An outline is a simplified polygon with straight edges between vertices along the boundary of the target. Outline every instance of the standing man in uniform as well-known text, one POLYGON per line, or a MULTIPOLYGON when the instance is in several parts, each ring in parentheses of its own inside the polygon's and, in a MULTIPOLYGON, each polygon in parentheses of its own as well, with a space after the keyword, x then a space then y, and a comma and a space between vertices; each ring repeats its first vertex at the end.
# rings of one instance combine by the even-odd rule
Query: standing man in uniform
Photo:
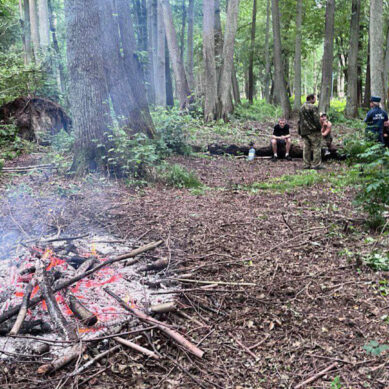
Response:
POLYGON ((374 139, 384 144, 383 134, 384 122, 388 121, 388 116, 386 112, 380 108, 381 97, 372 96, 370 100, 370 109, 366 116, 365 121, 367 125, 366 130, 366 136, 374 139))
POLYGON ((318 107, 314 105, 316 101, 316 96, 313 94, 307 96, 306 101, 299 110, 299 118, 298 131, 304 142, 303 155, 304 165, 303 169, 313 169, 317 170, 324 169, 321 165, 321 147, 322 135, 321 131, 322 127, 320 121, 318 107))

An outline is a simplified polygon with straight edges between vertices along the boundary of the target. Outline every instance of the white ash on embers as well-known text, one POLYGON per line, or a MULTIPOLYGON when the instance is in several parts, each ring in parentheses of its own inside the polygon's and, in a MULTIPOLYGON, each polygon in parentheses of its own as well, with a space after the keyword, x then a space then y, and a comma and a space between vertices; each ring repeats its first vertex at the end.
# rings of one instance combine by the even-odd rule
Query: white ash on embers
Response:
MULTIPOLYGON (((149 311, 150 306, 162 303, 172 299, 172 295, 166 294, 153 296, 151 293, 156 291, 155 286, 169 291, 169 281, 165 279, 167 261, 158 255, 158 249, 146 254, 150 258, 146 261, 142 258, 137 262, 131 257, 132 265, 126 267, 126 260, 121 260, 102 267, 88 276, 82 278, 68 287, 55 293, 55 289, 62 283, 101 265, 108 260, 130 252, 129 245, 111 236, 96 236, 87 238, 54 242, 48 247, 31 247, 21 256, 5 261, 0 261, 0 317, 11 309, 21 304, 29 283, 32 289, 30 301, 43 293, 38 267, 42 266, 57 305, 66 322, 76 333, 76 338, 83 339, 99 333, 115 322, 125 321, 130 315, 109 294, 104 291, 105 286, 131 306, 145 312, 149 311), (93 319, 88 321, 79 316, 73 307, 75 302, 85 308, 93 319)), ((29 308, 19 332, 20 336, 38 336, 50 340, 63 338, 53 319, 53 315, 44 299, 33 307, 29 308)), ((0 358, 7 357, 16 350, 20 350, 21 338, 6 338, 15 322, 16 315, 0 323, 0 358)))

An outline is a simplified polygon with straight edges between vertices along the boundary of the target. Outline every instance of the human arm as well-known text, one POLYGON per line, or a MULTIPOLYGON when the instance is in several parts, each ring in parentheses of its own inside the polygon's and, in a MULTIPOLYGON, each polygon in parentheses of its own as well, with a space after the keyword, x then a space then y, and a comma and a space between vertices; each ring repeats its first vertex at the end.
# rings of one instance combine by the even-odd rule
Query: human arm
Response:
POLYGON ((331 132, 332 127, 332 123, 328 121, 327 121, 323 123, 322 132, 322 136, 326 136, 330 134, 331 132))

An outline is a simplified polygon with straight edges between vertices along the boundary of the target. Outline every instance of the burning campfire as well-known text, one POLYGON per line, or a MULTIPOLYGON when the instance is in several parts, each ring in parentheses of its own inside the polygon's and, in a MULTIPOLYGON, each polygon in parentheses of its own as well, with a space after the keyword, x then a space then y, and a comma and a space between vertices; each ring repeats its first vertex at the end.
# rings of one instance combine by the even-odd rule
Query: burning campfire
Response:
MULTIPOLYGON (((204 353, 167 325, 148 315, 157 312, 165 312, 176 309, 177 303, 173 301, 167 301, 169 294, 153 295, 151 287, 166 282, 165 268, 169 265, 168 259, 159 259, 145 266, 140 263, 141 255, 160 246, 162 241, 149 243, 130 252, 126 252, 126 247, 118 241, 95 239, 90 242, 80 239, 57 242, 46 248, 30 247, 28 253, 14 260, 1 262, 0 282, 0 357, 11 355, 23 349, 38 353, 47 352, 49 344, 55 357, 50 363, 40 367, 37 373, 44 374, 57 370, 85 351, 86 342, 112 334, 116 334, 130 322, 139 326, 139 321, 162 331, 196 355, 200 356, 204 353), (105 257, 108 252, 120 254, 109 258, 105 257)), ((154 358, 158 358, 158 354, 119 336, 114 337, 118 342, 154 358)), ((141 327, 135 330, 141 332, 146 330, 141 327)), ((169 286, 164 287, 169 292, 169 286)))

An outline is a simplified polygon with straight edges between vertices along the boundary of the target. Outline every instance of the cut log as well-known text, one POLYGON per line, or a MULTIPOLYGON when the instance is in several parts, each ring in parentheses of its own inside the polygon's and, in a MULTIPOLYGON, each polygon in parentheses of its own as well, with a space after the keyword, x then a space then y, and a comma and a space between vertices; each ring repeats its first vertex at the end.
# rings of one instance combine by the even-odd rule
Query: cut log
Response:
POLYGON ((161 304, 153 305, 150 307, 150 311, 153 313, 165 313, 175 311, 177 310, 177 306, 176 302, 172 301, 173 302, 169 302, 161 304))
POLYGON ((9 334, 10 335, 17 335, 24 321, 27 312, 29 299, 30 299, 30 296, 33 289, 33 284, 29 283, 25 289, 21 307, 16 320, 9 334))
MULTIPOLYGON (((63 282, 54 288, 53 292, 55 293, 61 290, 70 286, 74 283, 90 275, 104 267, 116 262, 124 260, 129 258, 135 258, 132 261, 127 261, 126 265, 134 264, 138 262, 140 258, 136 258, 140 254, 144 252, 155 248, 162 244, 163 240, 159 241, 150 243, 144 246, 138 248, 130 252, 111 259, 104 262, 92 269, 69 280, 63 282)), ((0 317, 0 324, 12 317, 16 315, 20 311, 20 304, 3 313, 0 317)), ((28 306, 32 307, 39 303, 43 298, 42 294, 30 300, 28 306)))
POLYGON ((0 107, 0 124, 15 124, 18 128, 21 137, 30 141, 39 141, 43 143, 47 142, 48 135, 53 135, 63 130, 69 132, 71 127, 71 120, 62 107, 56 103, 48 99, 34 96, 35 97, 20 97, 0 107))
POLYGON ((154 325, 167 335, 173 339, 182 346, 197 357, 202 358, 204 352, 200 349, 177 332, 170 328, 165 324, 147 315, 141 311, 135 308, 129 306, 119 297, 107 288, 104 288, 104 292, 105 291, 117 301, 123 308, 132 313, 136 316, 142 321, 154 325))
POLYGON ((97 323, 98 320, 96 315, 88 310, 75 296, 69 294, 68 299, 68 303, 69 307, 76 317, 81 320, 82 323, 87 326, 92 326, 97 323))

